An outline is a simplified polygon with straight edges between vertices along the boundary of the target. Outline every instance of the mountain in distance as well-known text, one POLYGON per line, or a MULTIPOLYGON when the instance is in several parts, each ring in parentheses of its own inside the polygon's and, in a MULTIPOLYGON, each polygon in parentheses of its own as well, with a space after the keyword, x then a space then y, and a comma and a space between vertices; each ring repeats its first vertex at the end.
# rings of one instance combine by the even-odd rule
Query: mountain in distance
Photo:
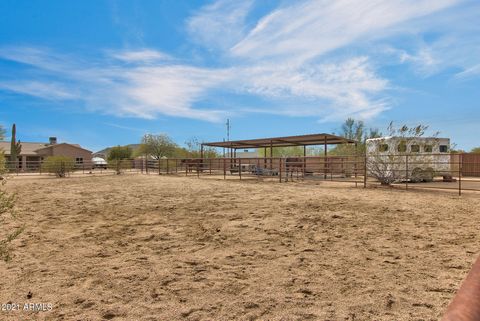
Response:
MULTIPOLYGON (((111 146, 96 152, 93 154, 98 156, 102 155, 105 157, 107 157, 112 147, 117 147, 115 146, 111 146)), ((140 144, 127 144, 129 145, 124 145, 122 146, 127 146, 131 148, 133 152, 134 153, 140 146, 140 144)))

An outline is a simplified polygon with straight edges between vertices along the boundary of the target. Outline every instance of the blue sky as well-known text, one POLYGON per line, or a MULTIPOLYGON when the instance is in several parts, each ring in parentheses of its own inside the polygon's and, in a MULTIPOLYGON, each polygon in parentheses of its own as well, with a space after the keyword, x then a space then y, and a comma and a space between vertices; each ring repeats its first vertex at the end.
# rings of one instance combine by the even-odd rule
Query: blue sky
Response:
POLYGON ((313 0, 283 1, 223 0, 217 1, 121 0, 43 1, 1 0, 0 5, 0 124, 8 128, 15 122, 21 141, 46 141, 49 136, 56 136, 62 141, 77 143, 95 151, 111 145, 137 143, 144 133, 167 133, 180 144, 193 137, 206 141, 222 140, 225 136, 225 120, 232 120, 232 139, 280 136, 337 131, 344 119, 351 117, 363 120, 370 126, 384 129, 390 121, 400 124, 427 124, 465 150, 480 145, 479 125, 480 115, 480 2, 476 0, 339 0, 335 1, 313 0))

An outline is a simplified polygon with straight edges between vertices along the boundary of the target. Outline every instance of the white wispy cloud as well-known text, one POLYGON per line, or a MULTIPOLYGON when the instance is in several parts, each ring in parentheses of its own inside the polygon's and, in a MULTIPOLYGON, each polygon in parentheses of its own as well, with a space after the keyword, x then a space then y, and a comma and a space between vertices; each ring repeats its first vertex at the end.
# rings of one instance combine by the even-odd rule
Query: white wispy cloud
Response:
POLYGON ((16 81, 0 78, 0 89, 46 98, 82 100, 89 109, 115 115, 154 118, 163 115, 218 121, 231 112, 253 112, 247 108, 228 110, 223 106, 210 105, 209 96, 215 91, 244 95, 257 96, 266 101, 265 107, 255 111, 292 116, 314 116, 324 120, 335 120, 354 115, 359 118, 371 118, 392 107, 391 100, 386 93, 392 88, 390 81, 380 71, 379 62, 370 55, 368 50, 352 50, 375 44, 382 44, 392 37, 420 38, 422 32, 439 30, 446 35, 428 43, 420 41, 418 45, 407 48, 387 46, 399 63, 410 64, 423 76, 428 76, 449 65, 462 69, 457 78, 466 78, 478 75, 478 57, 462 54, 469 51, 480 52, 480 45, 470 43, 473 38, 462 37, 463 33, 475 33, 479 28, 452 23, 460 20, 472 23, 478 15, 459 12, 451 23, 455 30, 447 30, 442 23, 446 19, 441 10, 454 7, 462 0, 374 0, 370 1, 350 0, 304 0, 285 3, 253 24, 247 19, 254 5, 253 1, 217 0, 205 6, 186 21, 187 32, 193 41, 212 51, 214 55, 230 65, 220 68, 197 66, 150 48, 123 50, 108 50, 106 55, 94 61, 53 51, 47 48, 13 47, 0 47, 0 58, 18 62, 34 68, 18 75, 16 81))
POLYGON ((245 20, 247 15, 253 4, 253 0, 244 0, 240 1, 232 0, 219 0, 206 6, 187 20, 187 30, 194 41, 210 49, 227 49, 242 39, 247 32, 245 25, 245 20))
POLYGON ((142 49, 140 50, 132 50, 117 52, 112 52, 112 57, 116 58, 116 59, 130 63, 148 63, 174 59, 169 55, 155 50, 147 49, 142 49))
POLYGON ((77 99, 79 96, 74 90, 66 88, 64 85, 60 84, 51 83, 26 80, 28 81, 0 81, 0 89, 22 94, 33 96, 49 100, 66 100, 77 99))
POLYGON ((480 76, 480 64, 478 64, 461 72, 456 74, 455 77, 459 79, 464 79, 476 76, 480 76))
POLYGON ((218 86, 229 76, 227 71, 221 70, 213 70, 181 65, 172 65, 174 66, 154 67, 143 67, 130 70, 125 72, 124 76, 128 84, 124 89, 125 95, 131 100, 137 104, 129 104, 122 109, 128 113, 137 113, 141 116, 147 117, 159 113, 172 116, 179 116, 203 119, 213 121, 219 120, 225 113, 219 110, 203 110, 191 108, 195 102, 201 100, 210 88, 218 86), (141 110, 137 106, 141 103, 141 110))
POLYGON ((447 10, 436 12, 423 19, 416 19, 396 27, 395 31, 399 36, 404 38, 395 43, 399 39, 394 37, 390 44, 394 47, 387 47, 385 52, 388 56, 392 54, 402 63, 411 65, 416 73, 423 77, 428 77, 449 69, 457 71, 456 79, 461 78, 457 75, 471 75, 468 77, 476 77, 475 73, 469 74, 468 70, 474 70, 476 65, 480 64, 480 25, 478 21, 480 17, 480 1, 464 0, 461 6, 453 6, 447 10), (405 36, 409 37, 405 44, 405 36))
POLYGON ((126 126, 114 123, 109 123, 105 122, 107 123, 103 123, 104 125, 112 127, 121 129, 126 130, 143 133, 145 132, 145 128, 141 128, 137 127, 126 126))
POLYGON ((380 49, 381 54, 385 55, 387 57, 384 59, 394 59, 389 64, 409 64, 417 75, 419 75, 423 77, 427 77, 433 75, 443 67, 445 66, 444 62, 439 59, 435 54, 431 48, 423 45, 413 50, 408 51, 403 49, 398 49, 393 47, 387 46, 380 49))
MULTIPOLYGON (((226 113, 212 108, 205 110, 198 109, 193 107, 194 103, 205 95, 212 88, 218 85, 226 76, 226 72, 181 65, 131 65, 117 64, 105 56, 103 60, 92 62, 86 62, 79 58, 64 56, 34 48, 9 48, 0 50, 0 58, 22 63, 35 68, 34 73, 37 78, 40 72, 43 78, 43 82, 29 80, 30 72, 25 75, 26 80, 0 81, 0 88, 11 91, 49 99, 76 99, 84 101, 88 109, 118 116, 130 116, 146 118, 154 118, 160 115, 165 115, 201 119, 211 121, 219 121, 226 113), (23 53, 17 55, 13 53, 23 53)), ((154 55, 152 50, 149 56, 160 56, 162 54, 154 55)))
MULTIPOLYGON (((86 63, 81 59, 54 54, 26 47, 23 55, 5 54, 5 50, 0 50, 0 57, 29 65, 48 75, 45 82, 33 82, 29 80, 0 83, 0 88, 47 99, 76 99, 84 101, 88 109, 119 116, 130 116, 146 118, 152 118, 163 115, 201 119, 209 121, 219 121, 231 112, 215 106, 207 109, 194 108, 196 103, 207 98, 210 91, 219 88, 229 92, 254 95, 276 99, 299 99, 316 105, 308 110, 309 115, 323 117, 346 113, 358 113, 360 117, 370 114, 370 109, 379 112, 387 107, 379 108, 377 94, 386 88, 388 82, 376 76, 366 57, 359 57, 333 63, 300 66, 292 65, 279 66, 274 64, 261 64, 219 69, 197 67, 181 64, 119 64, 105 56, 103 63, 99 61, 86 63)), ((272 113, 296 115, 305 115, 305 110, 293 109, 289 113, 280 107, 272 109, 272 113)), ((14 52, 22 52, 21 48, 16 48, 14 52)))
MULTIPOLYGON (((367 57, 355 57, 334 63, 330 63, 299 66, 261 65, 243 69, 240 74, 244 76, 239 83, 244 84, 244 88, 247 92, 263 96, 279 99, 286 99, 293 98, 306 100, 314 107, 308 108, 307 114, 324 117, 328 114, 332 119, 339 115, 356 113, 361 119, 371 115, 370 109, 378 113, 388 108, 383 101, 380 106, 378 94, 388 88, 388 81, 377 76, 367 57)), ((290 115, 305 115, 305 107, 291 108, 290 115)), ((286 110, 279 110, 280 114, 285 114, 286 110)))
POLYGON ((307 60, 345 46, 364 38, 368 38, 387 34, 389 28, 411 19, 427 15, 456 4, 460 0, 418 0, 414 1, 408 0, 393 1, 383 0, 360 1, 344 0, 331 1, 325 0, 315 0, 311 1, 299 1, 276 10, 260 20, 255 28, 241 41, 230 50, 234 55, 256 59, 279 57, 294 57, 300 61, 307 60))

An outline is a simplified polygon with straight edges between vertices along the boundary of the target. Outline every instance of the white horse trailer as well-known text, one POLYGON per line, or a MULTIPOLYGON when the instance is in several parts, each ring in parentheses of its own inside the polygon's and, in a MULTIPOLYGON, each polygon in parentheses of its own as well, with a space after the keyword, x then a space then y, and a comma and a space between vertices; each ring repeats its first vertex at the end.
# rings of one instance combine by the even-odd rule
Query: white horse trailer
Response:
POLYGON ((408 180, 414 182, 427 181, 432 181, 435 176, 443 176, 445 180, 451 179, 450 152, 450 138, 420 137, 381 137, 381 138, 366 139, 367 167, 369 174, 375 176, 380 174, 389 176, 391 181, 401 181, 408 180))

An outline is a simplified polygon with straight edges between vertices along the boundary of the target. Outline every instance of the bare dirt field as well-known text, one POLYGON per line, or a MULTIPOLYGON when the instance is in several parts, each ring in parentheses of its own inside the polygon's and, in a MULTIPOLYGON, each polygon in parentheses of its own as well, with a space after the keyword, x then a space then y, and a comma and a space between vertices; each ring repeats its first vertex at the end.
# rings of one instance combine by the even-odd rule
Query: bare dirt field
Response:
POLYGON ((0 320, 348 320, 438 320, 479 252, 480 197, 477 193, 458 197, 454 193, 434 191, 418 192, 360 188, 328 182, 306 183, 282 183, 135 175, 59 179, 47 178, 13 178, 6 187, 18 194, 17 221, 8 221, 7 226, 25 225, 25 232, 12 244, 13 260, 7 263, 0 262, 0 303, 35 303, 53 303, 53 309, 47 312, 0 311, 0 320))

